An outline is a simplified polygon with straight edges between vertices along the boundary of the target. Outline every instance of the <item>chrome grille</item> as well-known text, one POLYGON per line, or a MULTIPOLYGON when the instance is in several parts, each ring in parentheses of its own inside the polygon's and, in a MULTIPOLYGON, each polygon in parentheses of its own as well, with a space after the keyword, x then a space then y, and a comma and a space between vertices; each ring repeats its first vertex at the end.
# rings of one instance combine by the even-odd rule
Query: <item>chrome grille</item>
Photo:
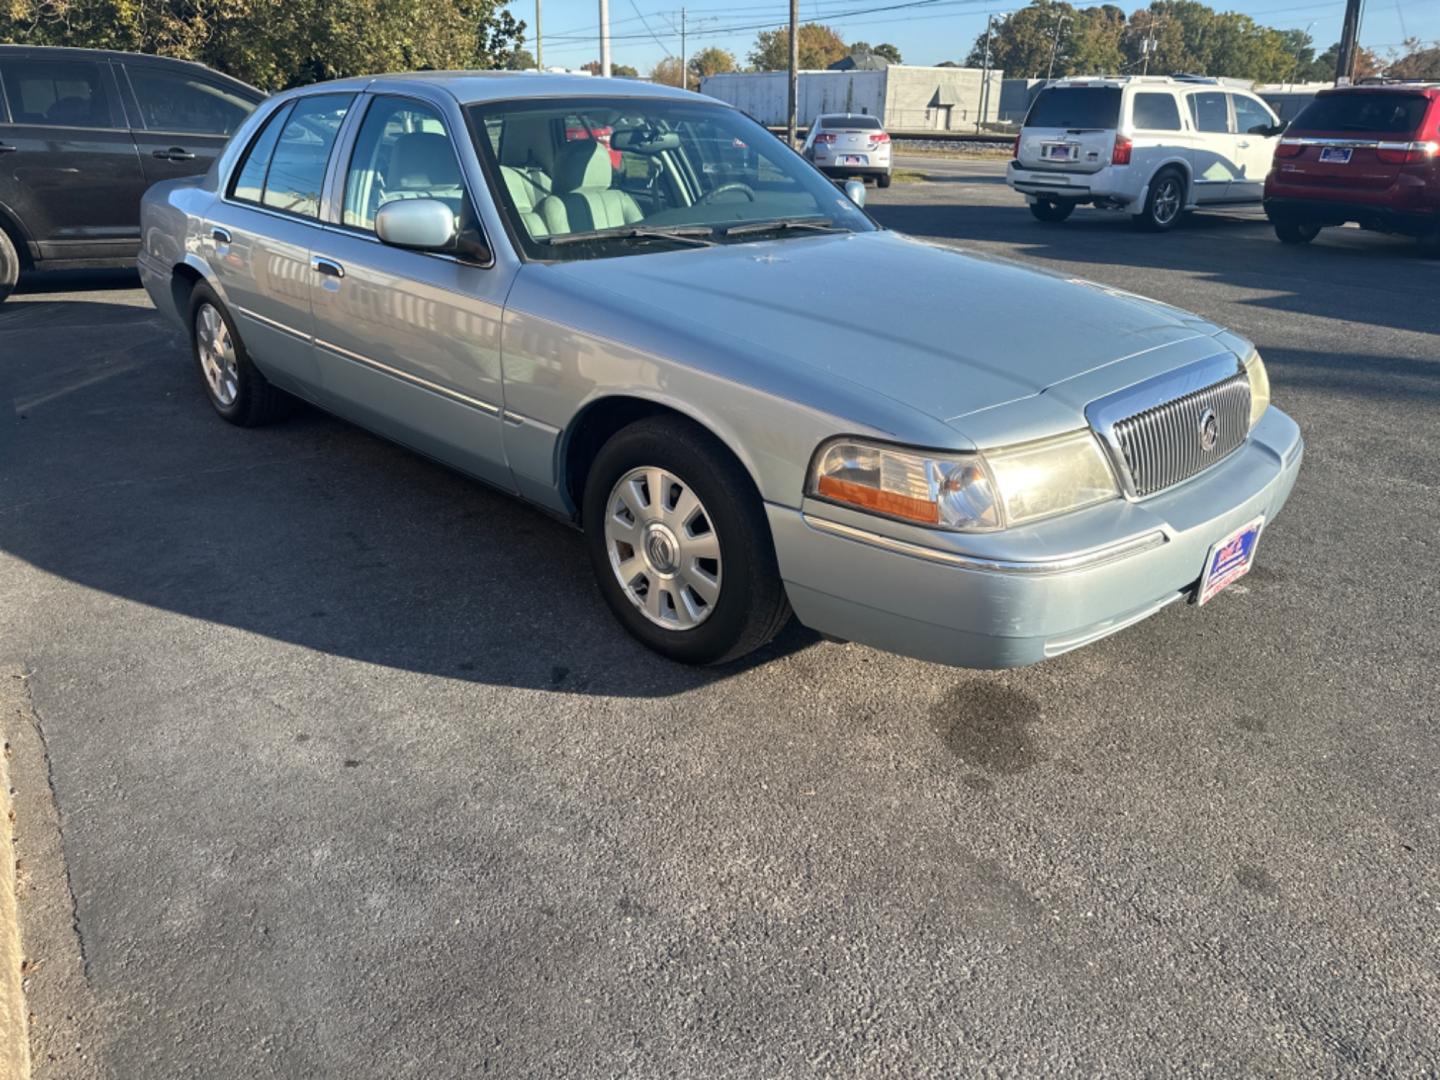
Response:
POLYGON ((1143 497, 1175 485, 1219 462, 1240 446, 1248 433, 1250 408, 1249 382, 1244 372, 1114 422, 1113 433, 1129 472, 1134 496, 1143 497), (1213 412, 1216 420, 1215 443, 1208 451, 1203 446, 1202 427, 1207 412, 1213 412))

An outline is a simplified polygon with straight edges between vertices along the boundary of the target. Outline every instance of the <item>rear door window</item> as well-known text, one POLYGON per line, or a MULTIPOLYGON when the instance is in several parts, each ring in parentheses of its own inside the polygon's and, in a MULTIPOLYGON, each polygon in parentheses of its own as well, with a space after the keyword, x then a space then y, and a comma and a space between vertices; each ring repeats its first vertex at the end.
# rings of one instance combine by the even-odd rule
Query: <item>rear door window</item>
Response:
POLYGON ((7 60, 0 63, 13 123, 26 125, 114 129, 123 127, 114 100, 106 65, 93 62, 62 60, 7 60))
POLYGON ((1429 99, 1419 94, 1400 92, 1362 90, 1345 93, 1321 94, 1297 115, 1291 126, 1296 129, 1315 132, 1322 131, 1398 135, 1411 135, 1420 127, 1426 115, 1429 99))
POLYGON ((1122 91, 1117 87, 1059 87, 1044 90, 1038 96, 1025 121, 1025 127, 1076 129, 1112 129, 1118 127, 1122 91))
POLYGON ((341 124, 353 99, 352 94, 322 94, 299 99, 281 128, 266 176, 261 202, 263 206, 311 218, 318 217, 321 191, 330 154, 341 124))
POLYGON ((1135 94, 1132 108, 1133 126, 1137 129, 1156 131, 1179 131, 1181 126, 1179 109, 1173 94, 1149 92, 1135 94))
POLYGON ((238 128, 254 108, 254 103, 230 88, 186 72, 175 72, 132 64, 126 70, 140 110, 144 128, 159 132, 192 133, 228 136, 238 128))
POLYGON ((1202 92, 1192 94, 1189 99, 1192 120, 1198 131, 1212 133, 1230 133, 1228 95, 1222 92, 1202 92))
POLYGON ((1274 125, 1276 120, 1267 108, 1258 101, 1245 95, 1231 94, 1234 107, 1236 120, 1236 129, 1238 133, 1259 134, 1256 128, 1265 129, 1274 125))

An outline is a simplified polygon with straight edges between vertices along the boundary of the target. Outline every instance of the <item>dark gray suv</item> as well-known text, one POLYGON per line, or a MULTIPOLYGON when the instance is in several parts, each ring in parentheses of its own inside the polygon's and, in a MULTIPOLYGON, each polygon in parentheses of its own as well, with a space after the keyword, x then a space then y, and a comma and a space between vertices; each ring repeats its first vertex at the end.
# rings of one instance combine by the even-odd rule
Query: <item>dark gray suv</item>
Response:
POLYGON ((205 172, 233 132, 265 96, 262 91, 198 64, 146 55, 96 50, 0 45, 0 301, 11 292, 21 269, 132 266, 140 246, 139 197, 154 182, 205 172))

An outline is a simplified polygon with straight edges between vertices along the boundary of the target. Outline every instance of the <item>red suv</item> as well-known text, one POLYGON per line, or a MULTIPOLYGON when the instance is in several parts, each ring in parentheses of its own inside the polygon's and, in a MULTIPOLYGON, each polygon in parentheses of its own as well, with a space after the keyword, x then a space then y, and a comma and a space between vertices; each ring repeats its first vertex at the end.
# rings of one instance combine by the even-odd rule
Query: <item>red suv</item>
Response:
POLYGON ((1292 120, 1277 146, 1264 191, 1264 207, 1281 242, 1296 244, 1312 241, 1322 227, 1354 222, 1364 228, 1416 236, 1429 254, 1440 255, 1440 84, 1390 82, 1324 90, 1292 120))

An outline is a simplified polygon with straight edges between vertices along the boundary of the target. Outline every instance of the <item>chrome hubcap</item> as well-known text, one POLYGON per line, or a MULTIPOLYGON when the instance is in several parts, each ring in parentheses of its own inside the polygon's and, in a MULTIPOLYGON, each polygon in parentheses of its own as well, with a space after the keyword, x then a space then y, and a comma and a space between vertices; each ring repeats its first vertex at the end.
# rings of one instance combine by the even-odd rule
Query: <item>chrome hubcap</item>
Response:
POLYGON ((1166 179, 1161 185, 1156 194, 1153 211, 1155 219, 1158 223, 1166 224, 1173 220, 1179 211, 1181 199, 1179 183, 1173 179, 1166 179))
POLYGON ((213 305, 205 303, 197 311, 195 328, 198 357, 209 388, 216 401, 223 406, 233 405, 238 395, 238 371, 234 342, 223 319, 213 305))
POLYGON ((630 469, 614 486, 607 501, 604 534, 611 566, 626 596, 652 623, 673 631, 687 631, 703 623, 712 613, 720 595, 722 557, 718 537, 706 508, 685 482, 670 471, 654 467, 630 469))

